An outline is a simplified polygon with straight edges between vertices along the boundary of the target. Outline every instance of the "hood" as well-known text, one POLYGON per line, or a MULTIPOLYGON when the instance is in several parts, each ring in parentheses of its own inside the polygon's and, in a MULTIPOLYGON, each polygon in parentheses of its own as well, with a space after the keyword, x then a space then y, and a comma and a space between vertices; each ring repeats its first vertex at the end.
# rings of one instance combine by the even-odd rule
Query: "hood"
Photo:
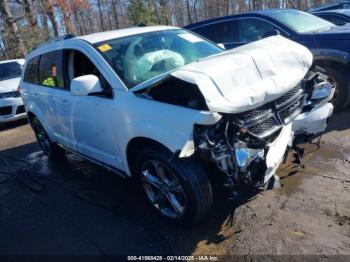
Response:
POLYGON ((274 36, 221 53, 187 65, 177 69, 169 73, 135 87, 130 91, 135 91, 146 88, 155 82, 160 81, 170 75, 174 77, 198 86, 210 111, 225 113, 240 113, 254 108, 277 99, 297 85, 303 78, 308 71, 312 64, 313 58, 311 52, 303 46, 281 36, 274 36))
POLYGON ((319 32, 316 32, 312 34, 309 34, 312 36, 319 39, 323 39, 342 40, 346 40, 350 39, 350 24, 348 23, 342 26, 336 26, 328 30, 319 32))
POLYGON ((2 93, 14 91, 18 89, 21 77, 17 77, 15 78, 8 79, 6 80, 0 81, 0 93, 2 93))

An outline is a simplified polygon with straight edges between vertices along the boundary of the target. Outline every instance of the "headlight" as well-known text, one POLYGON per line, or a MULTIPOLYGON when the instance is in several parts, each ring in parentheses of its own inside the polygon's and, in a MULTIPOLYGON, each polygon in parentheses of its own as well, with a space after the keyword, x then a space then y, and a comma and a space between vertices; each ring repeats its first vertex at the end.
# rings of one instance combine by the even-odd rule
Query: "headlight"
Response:
POLYGON ((235 155, 237 164, 241 167, 245 167, 247 165, 249 158, 249 154, 248 149, 245 143, 243 142, 239 142, 235 144, 235 155))
POLYGON ((241 141, 237 142, 234 146, 235 148, 235 156, 237 165, 242 168, 247 167, 250 163, 256 159, 262 159, 264 156, 264 149, 254 149, 248 148, 246 143, 241 141))
POLYGON ((18 90, 10 92, 2 93, 0 93, 0 99, 11 98, 16 98, 20 97, 20 93, 19 88, 18 90))
POLYGON ((327 98, 331 93, 333 88, 331 84, 328 82, 323 82, 314 86, 314 88, 312 92, 311 100, 318 100, 327 98))

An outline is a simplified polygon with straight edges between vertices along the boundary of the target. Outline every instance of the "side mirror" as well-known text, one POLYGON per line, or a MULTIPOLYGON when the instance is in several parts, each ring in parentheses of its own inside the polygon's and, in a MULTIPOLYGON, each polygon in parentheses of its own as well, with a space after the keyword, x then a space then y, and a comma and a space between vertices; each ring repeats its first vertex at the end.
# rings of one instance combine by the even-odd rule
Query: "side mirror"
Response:
POLYGON ((263 38, 266 38, 272 36, 280 35, 280 31, 276 29, 273 29, 273 30, 266 32, 263 36, 263 38))
POLYGON ((87 96, 90 94, 103 92, 103 90, 101 87, 101 85, 98 77, 94 75, 85 75, 83 76, 77 77, 73 79, 72 80, 70 86, 71 94, 75 96, 87 96))
POLYGON ((219 43, 216 45, 225 50, 226 50, 225 45, 223 43, 219 43))

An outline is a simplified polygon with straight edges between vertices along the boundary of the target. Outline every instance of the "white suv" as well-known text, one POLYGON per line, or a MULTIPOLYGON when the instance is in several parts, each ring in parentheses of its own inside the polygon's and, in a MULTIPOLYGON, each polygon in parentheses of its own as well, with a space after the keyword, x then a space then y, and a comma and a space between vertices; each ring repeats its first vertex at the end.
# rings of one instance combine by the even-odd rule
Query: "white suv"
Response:
POLYGON ((18 59, 12 60, 0 61, 0 123, 12 121, 22 119, 26 117, 25 109, 22 100, 20 96, 19 85, 21 77, 22 72, 22 68, 25 62, 25 59, 18 59))
MULTIPOLYGON (((262 187, 270 181, 293 140, 293 120, 300 115, 305 105, 310 103, 303 79, 312 65, 312 55, 305 47, 279 36, 272 37, 227 52, 214 44, 188 31, 173 27, 158 26, 126 29, 54 41, 43 45, 31 52, 26 58, 25 72, 20 86, 30 122, 42 149, 50 158, 61 157, 67 150, 113 170, 123 176, 134 176, 140 182, 150 202, 163 217, 178 221, 197 221, 211 208, 213 196, 210 176, 222 177, 229 192, 237 192, 242 183, 262 187), (210 175, 206 167, 211 163, 216 165, 218 172, 210 175)), ((316 119, 322 123, 330 116, 329 111, 316 119)))

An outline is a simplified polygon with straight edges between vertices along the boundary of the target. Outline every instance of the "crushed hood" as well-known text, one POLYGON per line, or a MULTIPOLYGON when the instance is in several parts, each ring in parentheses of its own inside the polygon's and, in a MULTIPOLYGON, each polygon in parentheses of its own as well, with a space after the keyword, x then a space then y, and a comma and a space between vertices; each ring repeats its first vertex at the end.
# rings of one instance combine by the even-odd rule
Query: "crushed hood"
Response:
POLYGON ((296 86, 303 78, 311 66, 313 61, 313 57, 310 51, 305 47, 297 43, 280 36, 273 36, 209 57, 192 63, 179 68, 175 70, 134 87, 131 91, 137 91, 148 87, 170 75, 187 82, 197 85, 204 97, 207 105, 210 111, 225 113, 240 113, 255 108, 278 98, 296 86))
POLYGON ((20 80, 21 79, 20 77, 16 77, 16 78, 7 79, 7 80, 0 81, 0 93, 11 92, 17 90, 19 86, 20 80))

